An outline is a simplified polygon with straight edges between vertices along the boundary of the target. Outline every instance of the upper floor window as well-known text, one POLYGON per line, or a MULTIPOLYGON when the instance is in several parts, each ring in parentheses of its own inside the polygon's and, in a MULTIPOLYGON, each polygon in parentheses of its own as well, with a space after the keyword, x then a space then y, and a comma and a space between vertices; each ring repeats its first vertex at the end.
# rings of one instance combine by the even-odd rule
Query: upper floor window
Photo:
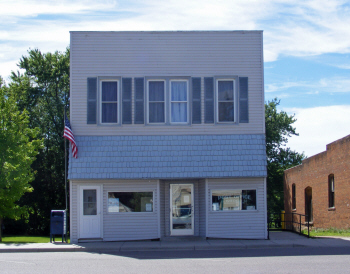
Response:
POLYGON ((165 123, 165 81, 161 80, 162 81, 156 80, 158 81, 149 81, 148 84, 148 99, 149 103, 148 112, 148 122, 151 123, 165 123))
POLYGON ((193 77, 186 76, 176 77, 120 77, 120 76, 87 77, 87 124, 98 124, 121 125, 134 124, 167 125, 211 124, 213 123, 224 124, 249 123, 248 87, 248 77, 229 76, 207 77, 193 77))
POLYGON ((149 79, 147 82, 147 96, 148 100, 147 103, 148 107, 147 116, 147 124, 188 124, 190 115, 189 112, 189 81, 185 79, 169 79, 149 79))
POLYGON ((292 209, 295 210, 296 208, 296 185, 294 184, 292 184, 292 209))
POLYGON ((171 111, 171 123, 188 123, 188 82, 186 81, 180 80, 170 81, 171 87, 170 105, 171 111))
POLYGON ((328 176, 328 188, 329 204, 329 208, 331 208, 335 207, 334 190, 335 186, 334 185, 334 175, 332 174, 328 176))
POLYGON ((101 82, 101 123, 119 123, 118 110, 119 112, 119 81, 114 81, 116 80, 110 81, 104 81, 106 80, 102 81, 101 82))
POLYGON ((231 122, 235 122, 235 106, 234 108, 235 102, 234 103, 235 93, 235 80, 233 79, 218 79, 216 83, 216 88, 217 110, 217 122, 222 123, 231 122))

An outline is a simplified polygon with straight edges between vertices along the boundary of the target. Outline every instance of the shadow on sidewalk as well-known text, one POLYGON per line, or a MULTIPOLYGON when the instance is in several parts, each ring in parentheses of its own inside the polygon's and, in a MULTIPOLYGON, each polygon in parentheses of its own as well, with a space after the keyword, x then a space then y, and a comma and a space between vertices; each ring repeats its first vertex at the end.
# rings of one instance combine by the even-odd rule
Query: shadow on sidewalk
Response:
POLYGON ((133 258, 141 260, 175 259, 197 259, 220 258, 231 258, 254 257, 277 257, 300 256, 321 256, 344 255, 350 255, 350 247, 307 247, 309 248, 301 247, 296 248, 265 248, 243 249, 217 250, 189 250, 147 251, 118 251, 114 252, 110 251, 102 252, 89 252, 91 253, 95 253, 112 255, 133 258))

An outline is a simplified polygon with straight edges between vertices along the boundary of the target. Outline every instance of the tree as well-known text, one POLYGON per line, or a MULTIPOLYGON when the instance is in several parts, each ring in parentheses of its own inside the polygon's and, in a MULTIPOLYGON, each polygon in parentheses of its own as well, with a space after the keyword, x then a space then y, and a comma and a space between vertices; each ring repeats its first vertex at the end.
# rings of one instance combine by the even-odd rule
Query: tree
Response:
POLYGON ((267 169, 267 185, 268 211, 273 212, 280 212, 284 207, 283 178, 283 171, 287 169, 300 164, 305 157, 305 155, 291 150, 291 149, 286 146, 289 137, 293 135, 299 136, 292 124, 296 121, 294 115, 289 115, 283 111, 278 112, 277 107, 281 102, 276 98, 271 101, 268 101, 265 105, 265 116, 266 138, 267 169))
POLYGON ((20 110, 27 109, 30 118, 29 127, 34 128, 39 127, 39 134, 44 140, 44 148, 40 150, 38 155, 32 166, 37 172, 34 179, 31 184, 34 189, 31 193, 27 193, 21 198, 20 204, 29 206, 33 210, 29 215, 29 224, 15 224, 9 220, 6 224, 6 230, 10 229, 15 233, 26 233, 34 235, 41 235, 49 233, 50 221, 50 209, 65 209, 65 157, 63 133, 64 119, 64 110, 65 106, 69 111, 69 48, 65 52, 43 53, 39 49, 28 50, 28 55, 21 58, 18 64, 23 73, 12 73, 9 87, 13 92, 20 110))
MULTIPOLYGON (((34 173, 31 166, 43 141, 37 138, 39 132, 38 128, 29 129, 29 117, 26 110, 19 111, 17 104, 11 90, 4 86, 2 78, 0 76, 0 229, 1 227, 3 218, 19 219, 24 216, 28 216, 28 206, 21 206, 17 203, 24 194, 33 190, 29 183, 34 179, 34 173)), ((0 242, 1 240, 1 228, 0 230, 0 242)))

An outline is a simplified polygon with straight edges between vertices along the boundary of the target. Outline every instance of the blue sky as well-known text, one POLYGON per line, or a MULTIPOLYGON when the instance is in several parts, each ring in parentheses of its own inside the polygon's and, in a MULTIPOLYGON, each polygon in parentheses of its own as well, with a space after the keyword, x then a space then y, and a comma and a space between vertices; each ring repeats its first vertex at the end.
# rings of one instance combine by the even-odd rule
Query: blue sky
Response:
POLYGON ((1 0, 0 5, 0 75, 7 80, 12 70, 17 70, 16 64, 29 48, 39 48, 42 52, 64 51, 69 44, 69 31, 84 30, 94 31, 153 30, 264 30, 265 101, 278 97, 281 101, 279 109, 295 115, 297 119, 295 125, 300 136, 291 138, 288 144, 292 149, 310 156, 326 150, 326 144, 350 134, 350 2, 338 0, 306 0, 302 1, 278 0, 203 0, 199 1, 183 0, 158 1, 154 0, 135 0, 119 1, 105 0, 97 1, 53 0, 39 1, 34 0, 22 1, 1 0))

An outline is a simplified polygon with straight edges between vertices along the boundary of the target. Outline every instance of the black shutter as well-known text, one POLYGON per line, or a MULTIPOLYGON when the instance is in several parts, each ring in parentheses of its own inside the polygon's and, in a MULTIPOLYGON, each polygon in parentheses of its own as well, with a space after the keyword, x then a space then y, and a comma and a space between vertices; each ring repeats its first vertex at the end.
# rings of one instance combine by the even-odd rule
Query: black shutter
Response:
POLYGON ((132 122, 132 102, 131 98, 132 88, 132 79, 130 78, 123 78, 122 81, 122 123, 125 124, 131 124, 132 122))
POLYGON ((135 87, 135 91, 134 110, 134 123, 137 124, 144 124, 144 78, 135 78, 134 81, 135 87))
POLYGON ((192 78, 192 123, 195 124, 200 124, 201 122, 201 78, 199 77, 196 77, 192 78))
POLYGON ((247 123, 249 122, 249 118, 248 99, 248 77, 239 77, 239 122, 242 123, 247 123))
POLYGON ((96 124, 97 122, 97 78, 87 78, 87 96, 88 100, 87 105, 87 124, 96 124))
POLYGON ((214 78, 212 77, 205 77, 204 80, 205 101, 205 123, 214 123, 214 78))

